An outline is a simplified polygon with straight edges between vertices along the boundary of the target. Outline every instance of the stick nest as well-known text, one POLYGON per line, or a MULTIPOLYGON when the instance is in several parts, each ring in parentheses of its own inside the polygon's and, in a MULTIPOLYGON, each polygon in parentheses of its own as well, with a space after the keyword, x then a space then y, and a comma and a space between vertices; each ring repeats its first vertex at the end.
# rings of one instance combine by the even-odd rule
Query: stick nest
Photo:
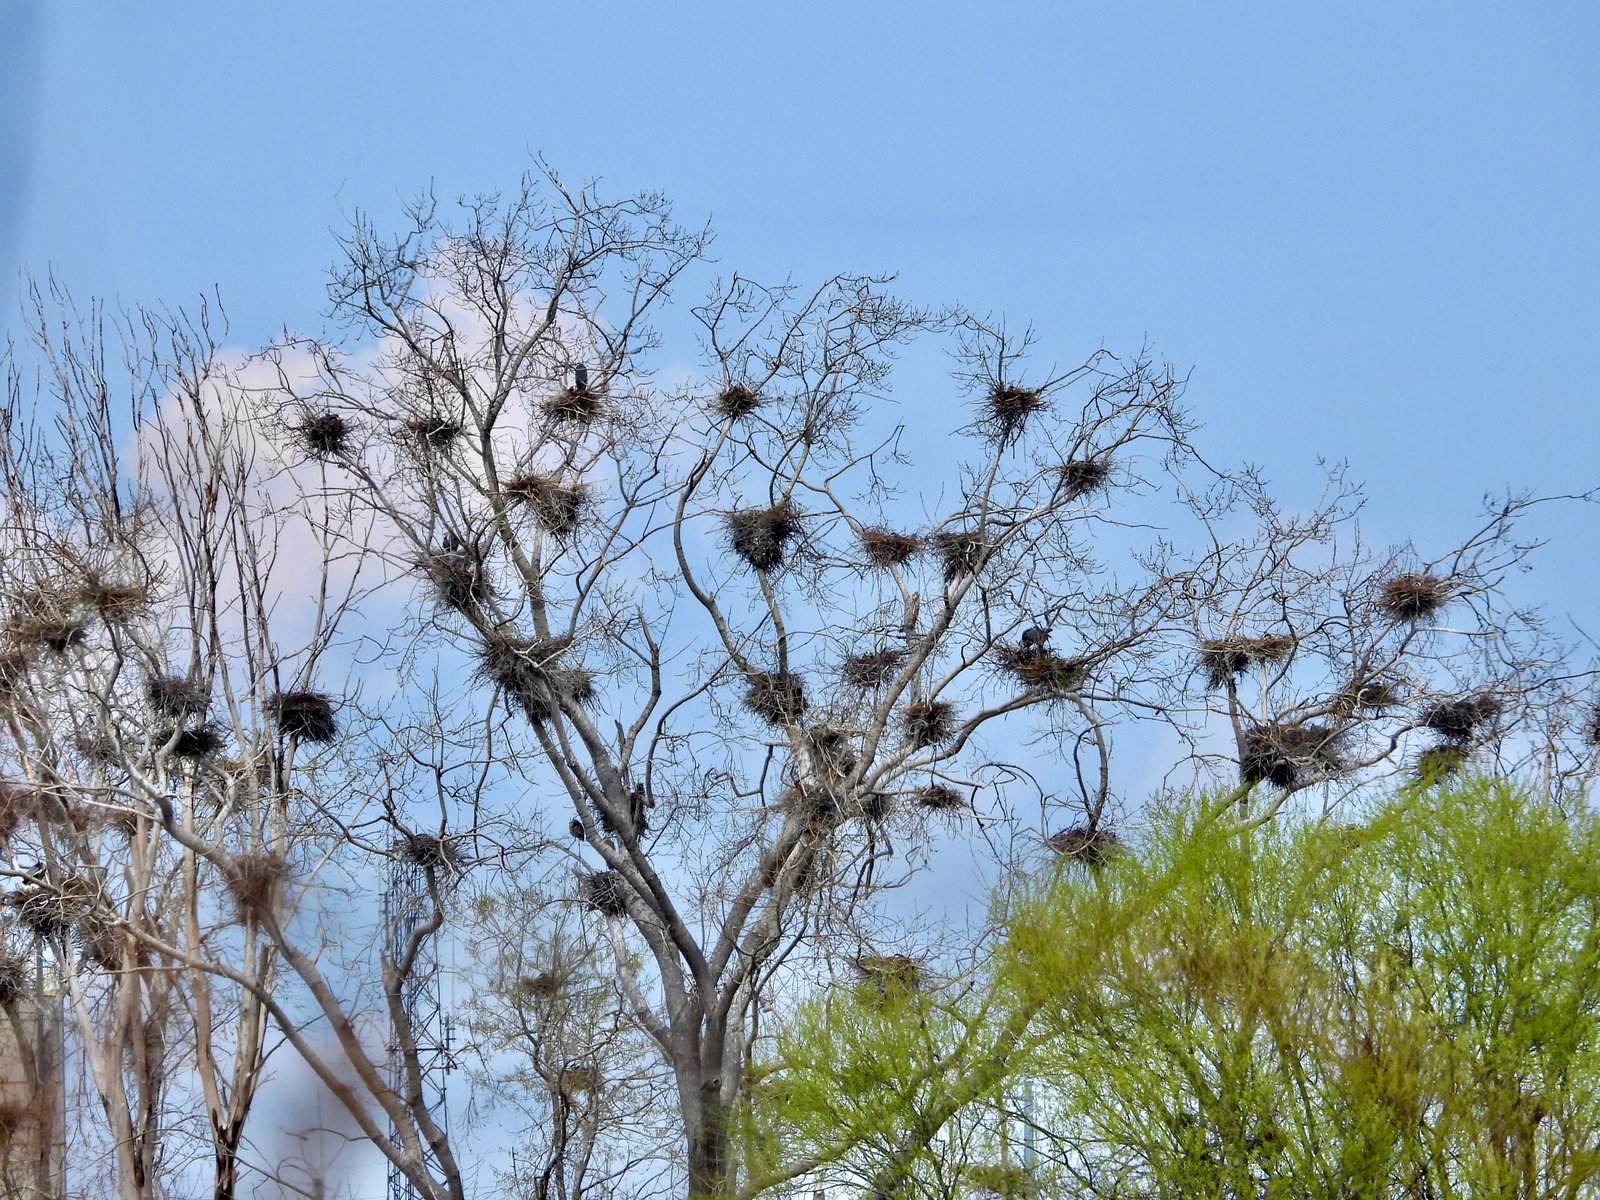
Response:
POLYGON ((209 723, 189 728, 169 729, 160 736, 160 745, 173 744, 170 753, 177 758, 190 761, 196 761, 212 757, 225 748, 227 739, 219 728, 209 723))
POLYGON ((328 743, 335 739, 338 729, 333 703, 327 695, 313 691, 279 692, 271 701, 271 713, 281 736, 293 736, 302 741, 317 743, 328 743))
POLYGON ((1394 577, 1385 584, 1378 601, 1379 607, 1393 619, 1414 622, 1432 617, 1448 603, 1454 590, 1450 580, 1423 573, 1411 573, 1394 577))
POLYGON ((1296 640, 1286 635, 1268 635, 1256 637, 1235 637, 1202 641, 1198 649, 1199 665, 1206 674, 1208 687, 1214 689, 1221 687, 1244 672, 1252 665, 1280 663, 1288 659, 1295 649, 1296 640))
POLYGON ((505 495, 523 503, 542 528, 558 537, 567 537, 576 531, 591 502, 589 490, 581 483, 568 483, 553 475, 532 473, 507 481, 502 490, 505 495))
POLYGON ((417 566, 424 573, 438 603, 457 612, 469 612, 492 599, 494 592, 480 557, 466 549, 434 551, 418 557, 417 566))
POLYGON ((1059 485, 1062 496, 1068 502, 1076 501, 1103 488, 1110 480, 1112 465, 1109 460, 1101 458, 1070 459, 1058 469, 1059 485))
POLYGON ((801 531, 799 512, 787 499, 766 508, 743 510, 729 514, 726 521, 731 549, 757 572, 773 571, 783 563, 788 545, 801 531))
POLYGON ((427 449, 438 451, 446 450, 457 441, 465 431, 461 421, 436 413, 428 413, 409 417, 402 424, 418 444, 427 449))
POLYGON ((1105 863, 1111 855, 1122 848, 1122 841, 1114 831, 1097 827, 1090 823, 1082 823, 1052 834, 1045 839, 1046 845, 1057 854, 1092 867, 1097 867, 1105 863))
POLYGON ((301 446, 311 457, 323 460, 337 459, 347 454, 354 427, 346 418, 330 410, 322 410, 308 413, 294 428, 294 433, 301 446))
POLYGON ((852 686, 866 690, 879 688, 893 678, 905 660, 906 651, 893 647, 883 647, 872 651, 851 655, 844 660, 841 671, 843 679, 852 686))
POLYGON ((851 815, 848 799, 841 789, 824 785, 805 783, 787 789, 778 797, 778 807, 797 816, 808 831, 815 833, 824 832, 839 825, 851 815))
POLYGON ((879 1004, 905 998, 922 990, 929 980, 923 964, 909 955, 897 954, 888 956, 869 955, 858 958, 854 964, 858 977, 858 995, 867 1002, 879 1004))
POLYGON ((1401 703, 1404 698, 1403 690, 1399 684, 1391 680, 1370 679, 1353 681, 1336 693, 1334 701, 1341 711, 1351 714, 1364 710, 1381 711, 1401 703))
POLYGON ((570 386, 545 401, 541 406, 544 413, 552 420, 559 424, 584 428, 592 426, 604 411, 604 398, 598 390, 587 385, 582 387, 570 386))
POLYGON ((943 700, 917 701, 908 705, 903 714, 903 725, 907 739, 916 748, 932 748, 947 741, 954 735, 956 724, 954 703, 943 700))
POLYGON ((1338 774, 1348 767, 1342 751, 1340 731, 1318 723, 1270 723, 1253 727, 1245 732, 1240 763, 1241 781, 1248 784, 1267 782, 1287 790, 1338 774))
POLYGON ((1088 679, 1088 664, 1082 659, 1058 656, 1044 647, 1001 647, 997 654, 1000 667, 1015 677, 1025 688, 1056 696, 1066 696, 1079 692, 1088 679))
POLYGON ((427 869, 442 870, 459 870, 460 860, 453 839, 430 834, 406 833, 395 843, 395 852, 402 862, 427 869))
POLYGON ((27 885, 5 895, 4 902, 15 907, 18 920, 41 938, 59 940, 71 936, 75 931, 84 936, 93 936, 104 926, 100 914, 103 898, 93 882, 80 876, 71 876, 61 881, 59 885, 27 885))
POLYGON ((1457 742, 1464 742, 1473 738, 1483 726, 1492 722, 1502 711, 1502 703, 1494 696, 1483 694, 1440 703, 1429 708, 1421 716, 1421 725, 1440 734, 1445 738, 1457 742))
POLYGON ((145 689, 146 697, 155 713, 170 720, 178 721, 203 715, 210 706, 210 688, 205 680, 189 676, 152 676, 146 680, 145 689))
POLYGON ((803 678, 793 673, 757 672, 751 676, 744 700, 747 709, 773 727, 782 727, 797 724, 807 709, 803 678))
POLYGON ((760 405, 760 399, 757 392, 742 382, 733 382, 719 394, 715 403, 716 410, 724 416, 731 419, 740 419, 756 411, 760 405))
POLYGON ((997 384, 986 397, 984 403, 986 411, 982 422, 986 431, 1002 439, 1008 439, 1020 433, 1028 419, 1045 408, 1045 401, 1038 392, 1020 386, 997 384))
POLYGON ((63 654, 73 647, 81 645, 87 640, 88 628, 85 622, 67 613, 40 612, 15 615, 6 625, 6 633, 19 647, 44 649, 56 654, 63 654))
POLYGON ((943 569, 944 579, 948 583, 967 575, 975 575, 984 563, 990 548, 986 540, 974 531, 944 531, 933 535, 929 542, 943 569))
POLYGON ((914 803, 925 810, 947 813, 965 809, 967 805, 965 797, 957 790, 943 784, 929 784, 918 788, 912 792, 911 797, 914 803))
POLYGON ((621 874, 613 869, 584 875, 579 884, 580 898, 590 908, 609 917, 620 917, 627 912, 627 886, 621 874))
POLYGON ((225 882, 241 916, 271 911, 289 874, 287 861, 280 855, 265 853, 235 855, 224 868, 225 882))
POLYGON ((862 529, 858 535, 868 563, 875 568, 886 569, 904 564, 924 548, 920 537, 875 527, 862 529))
POLYGON ((119 582, 91 574, 75 592, 74 599, 93 611, 109 624, 116 624, 136 617, 148 608, 151 598, 150 589, 144 584, 119 582))
POLYGON ((25 961, 12 954, 0 952, 0 1007, 10 1007, 30 994, 32 981, 28 965, 25 961))
POLYGON ((1469 747, 1460 743, 1447 741, 1423 750, 1416 760, 1416 776, 1425 783, 1433 783, 1447 778, 1459 772, 1470 757, 1469 747))

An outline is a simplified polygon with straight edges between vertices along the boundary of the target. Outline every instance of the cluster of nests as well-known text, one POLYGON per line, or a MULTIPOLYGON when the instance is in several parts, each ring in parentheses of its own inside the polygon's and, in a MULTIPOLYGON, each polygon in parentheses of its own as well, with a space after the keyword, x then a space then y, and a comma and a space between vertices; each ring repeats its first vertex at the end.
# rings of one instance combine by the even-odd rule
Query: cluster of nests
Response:
POLYGON ((586 704, 594 700, 596 691, 593 675, 580 665, 561 665, 560 661, 573 644, 568 637, 527 638, 498 634, 486 640, 481 650, 478 671, 481 677, 501 690, 522 709, 531 724, 539 725, 554 718, 562 702, 586 704))
MULTIPOLYGON (((218 754, 226 745, 226 734, 221 728, 205 719, 210 707, 210 687, 206 681, 192 676, 156 676, 149 677, 145 683, 145 696, 152 712, 167 725, 157 733, 157 742, 179 759, 198 760, 218 754)), ((308 743, 329 743, 337 736, 338 724, 332 699, 324 693, 309 691, 289 691, 272 694, 266 705, 267 714, 280 735, 308 743)))
POLYGON ((61 655, 87 642, 93 617, 113 626, 131 619, 147 610, 153 597, 148 584, 119 579, 93 570, 72 573, 69 577, 52 582, 20 598, 0 627, 10 647, 0 653, 0 686, 12 686, 24 679, 30 651, 61 655))
POLYGON ((3 902, 15 910, 17 921, 41 939, 58 944, 73 943, 81 949, 86 960, 107 970, 120 969, 123 964, 123 941, 118 935, 104 894, 94 881, 84 876, 72 875, 52 883, 31 883, 6 894, 3 902))

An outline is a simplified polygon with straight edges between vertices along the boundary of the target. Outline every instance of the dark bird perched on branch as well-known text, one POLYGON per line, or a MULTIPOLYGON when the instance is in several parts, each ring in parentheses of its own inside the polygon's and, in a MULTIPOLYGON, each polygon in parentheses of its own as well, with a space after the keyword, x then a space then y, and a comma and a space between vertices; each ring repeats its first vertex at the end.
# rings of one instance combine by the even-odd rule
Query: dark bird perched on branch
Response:
POLYGON ((1021 644, 1024 649, 1037 653, 1042 653, 1048 641, 1050 633, 1049 627, 1032 626, 1021 633, 1021 644))
POLYGON ((629 817, 635 836, 644 833, 647 827, 645 812, 647 805, 647 800, 645 790, 642 785, 636 785, 632 790, 629 797, 629 817))
POLYGON ((574 367, 574 388, 581 391, 587 388, 588 382, 588 370, 586 365, 579 364, 574 367))
POLYGON ((586 835, 585 827, 581 821, 575 817, 569 823, 569 831, 572 837, 579 840, 583 840, 586 835))

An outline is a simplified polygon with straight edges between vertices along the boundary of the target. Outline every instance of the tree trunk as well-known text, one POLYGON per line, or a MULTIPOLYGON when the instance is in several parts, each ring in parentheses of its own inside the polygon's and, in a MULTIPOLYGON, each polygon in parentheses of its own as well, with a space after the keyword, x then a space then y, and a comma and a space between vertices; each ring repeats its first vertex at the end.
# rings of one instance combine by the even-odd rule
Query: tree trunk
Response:
POLYGON ((733 1192, 728 1149, 727 1110, 723 1100, 719 1081, 713 1081, 699 1088, 697 1113, 687 1114, 688 1156, 688 1200, 723 1200, 733 1192))

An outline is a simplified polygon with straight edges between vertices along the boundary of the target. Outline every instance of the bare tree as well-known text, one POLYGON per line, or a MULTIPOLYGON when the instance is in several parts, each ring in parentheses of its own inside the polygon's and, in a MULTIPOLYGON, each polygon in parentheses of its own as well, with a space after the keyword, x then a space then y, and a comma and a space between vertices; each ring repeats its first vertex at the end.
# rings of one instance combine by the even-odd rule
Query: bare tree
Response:
MULTIPOLYGON (((1584 686, 1531 613, 1508 607, 1501 584, 1530 552, 1513 531, 1532 499, 1503 503, 1446 553, 1368 549, 1357 533, 1358 493, 1338 471, 1311 512, 1283 512, 1253 471, 1220 469, 1197 452, 1179 375, 1145 355, 1098 353, 1068 371, 1033 367, 1030 338, 967 313, 925 311, 890 296, 886 280, 839 275, 810 290, 727 278, 679 320, 704 356, 699 375, 656 357, 666 294, 704 255, 705 234, 676 226, 659 196, 609 202, 546 175, 507 197, 466 201, 450 223, 426 200, 397 239, 358 221, 331 281, 332 310, 349 340, 290 337, 195 388, 175 387, 149 446, 202 447, 151 462, 236 464, 222 479, 172 465, 134 517, 168 545, 164 621, 197 633, 188 674, 214 681, 231 709, 240 767, 170 768, 179 735, 121 737, 111 788, 160 845, 191 860, 190 895, 210 871, 250 913, 260 958, 231 956, 112 904, 114 929, 174 968, 219 978, 262 1009, 423 1196, 464 1196, 463 1171, 440 1116, 425 1103, 422 1056, 402 1000, 420 941, 370 967, 329 965, 309 880, 359 891, 375 860, 428 836, 427 913, 413 939, 471 927, 459 877, 564 901, 609 949, 616 1000, 650 1043, 676 1099, 687 1193, 725 1198, 783 1184, 808 1162, 745 1171, 734 1132, 751 1042, 786 980, 914 960, 915 942, 893 947, 880 896, 916 871, 933 826, 969 833, 997 851, 1103 856, 1128 795, 1113 747, 1128 739, 1198 779, 1230 776, 1225 808, 1258 822, 1302 792, 1327 805, 1384 770, 1444 771, 1472 756, 1581 771, 1561 727, 1584 686), (911 471, 906 425, 885 419, 895 358, 931 344, 948 348, 968 418, 938 479, 911 471), (272 549, 294 529, 309 615, 281 645, 286 564, 272 549), (317 680, 338 672, 362 733, 336 732, 317 680), (222 825, 201 829, 194 797, 242 774, 222 825), (405 1077, 394 1086, 368 1029, 375 1013, 393 1028, 405 1077), (208 592, 209 548, 213 530, 229 582, 208 592), (1042 809, 1036 823, 1018 815, 1029 777, 1042 809)), ((63 775, 33 744, 83 725, 117 731, 114 679, 170 661, 111 621, 28 660, 100 664, 39 719, 12 721, 18 768, 28 780, 63 775)), ((534 1021, 515 1042, 564 1122, 540 1169, 566 1173, 607 1124, 561 1080, 570 1047, 534 1021)), ((77 484, 88 498, 120 496, 114 424, 62 426, 52 469, 83 456, 106 465, 77 484)), ((51 484, 44 470, 17 473, 16 545, 43 545, 51 484)), ((13 391, 13 442, 41 443, 13 391)), ((54 398, 70 412, 97 389, 75 380, 54 398)), ((622 1036, 588 1046, 634 1058, 622 1036)), ((7 587, 19 613, 32 582, 7 587)))

